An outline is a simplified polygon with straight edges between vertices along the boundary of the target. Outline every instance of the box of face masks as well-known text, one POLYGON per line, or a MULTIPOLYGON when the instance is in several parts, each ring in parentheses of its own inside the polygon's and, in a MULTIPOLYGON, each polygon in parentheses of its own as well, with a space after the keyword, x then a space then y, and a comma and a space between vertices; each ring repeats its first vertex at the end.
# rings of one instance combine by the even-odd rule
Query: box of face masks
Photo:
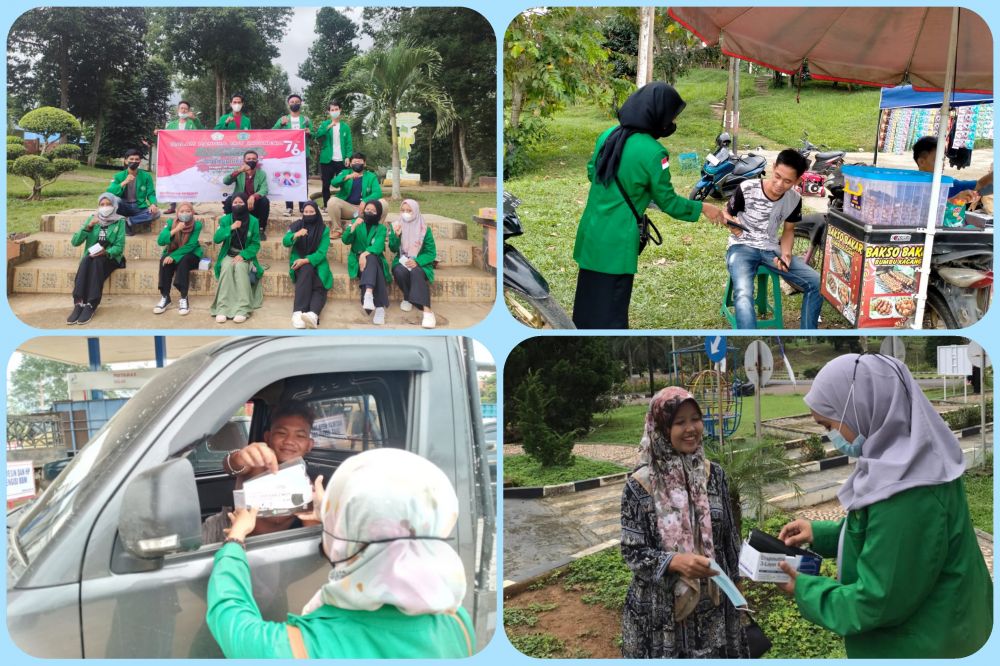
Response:
POLYGON ((809 550, 787 546, 775 537, 756 530, 751 530, 749 537, 742 545, 739 562, 740 574, 756 582, 788 583, 789 576, 778 567, 781 562, 786 562, 801 574, 818 575, 823 558, 809 550))

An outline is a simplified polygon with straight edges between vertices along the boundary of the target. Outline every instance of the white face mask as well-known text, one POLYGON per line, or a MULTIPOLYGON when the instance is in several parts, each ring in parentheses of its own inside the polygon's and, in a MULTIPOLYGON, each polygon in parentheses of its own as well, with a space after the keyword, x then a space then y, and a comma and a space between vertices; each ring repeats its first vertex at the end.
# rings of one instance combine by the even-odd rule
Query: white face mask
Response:
POLYGON ((240 112, 244 104, 240 103, 233 103, 231 106, 232 110, 236 113, 240 112))
POLYGON ((330 111, 329 114, 331 118, 335 120, 339 118, 342 112, 338 111, 330 111))
POLYGON ((101 217, 108 217, 115 213, 115 206, 100 206, 98 210, 101 217))
POLYGON ((403 221, 408 223, 413 221, 415 215, 411 212, 403 212, 400 217, 403 221))
POLYGON ((178 113, 178 117, 182 119, 184 119, 188 117, 189 116, 189 112, 185 111, 179 111, 178 113))

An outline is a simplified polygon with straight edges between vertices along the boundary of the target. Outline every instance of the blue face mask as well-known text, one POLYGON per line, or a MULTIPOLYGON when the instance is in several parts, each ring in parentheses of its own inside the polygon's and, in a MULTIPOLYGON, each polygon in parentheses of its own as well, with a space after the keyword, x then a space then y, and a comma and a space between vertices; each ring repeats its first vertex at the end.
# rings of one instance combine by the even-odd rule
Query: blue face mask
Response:
POLYGON ((853 442, 848 442, 844 436, 839 431, 834 429, 829 431, 828 436, 832 444, 841 452, 851 457, 859 457, 861 453, 862 448, 865 438, 863 435, 858 435, 853 442))
POLYGON ((710 560, 710 568, 719 574, 710 578, 730 600, 737 609, 742 610, 746 610, 748 605, 747 599, 743 596, 733 581, 724 573, 719 565, 714 560, 710 560))

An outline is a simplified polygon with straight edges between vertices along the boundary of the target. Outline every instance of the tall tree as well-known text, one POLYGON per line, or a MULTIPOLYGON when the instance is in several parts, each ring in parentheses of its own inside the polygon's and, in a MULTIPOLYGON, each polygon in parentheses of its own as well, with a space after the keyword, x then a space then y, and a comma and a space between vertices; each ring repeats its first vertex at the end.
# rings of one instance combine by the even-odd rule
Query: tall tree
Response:
MULTIPOLYGON (((277 47, 286 32, 293 9, 280 7, 223 7, 201 8, 179 7, 153 9, 152 36, 163 58, 181 74, 188 77, 210 76, 214 84, 215 120, 222 115, 229 95, 239 91, 254 74, 268 68, 279 53, 277 47)), ((249 115, 254 100, 248 98, 246 111, 249 115)))
POLYGON ((168 113, 167 102, 172 90, 168 66, 159 59, 151 59, 140 69, 115 82, 113 88, 114 105, 108 109, 106 127, 101 144, 100 154, 119 159, 128 148, 143 149, 143 144, 153 137, 155 128, 162 127, 168 113))
POLYGON ((441 56, 435 50, 404 40, 388 48, 376 48, 351 60, 344 69, 343 80, 333 92, 333 96, 347 97, 353 99, 355 113, 370 120, 371 124, 383 130, 388 121, 392 152, 392 170, 393 176, 392 199, 400 200, 400 161, 398 141, 397 115, 407 103, 420 104, 433 108, 436 113, 436 133, 444 133, 451 129, 454 116, 452 101, 439 83, 441 56))
POLYGON ((358 39, 358 29, 356 24, 344 14, 332 7, 323 7, 317 13, 314 31, 317 37, 309 48, 307 58, 299 65, 298 76, 308 83, 303 91, 305 104, 316 118, 325 117, 328 111, 326 95, 336 82, 346 64, 358 54, 358 49, 354 42, 358 39))
POLYGON ((21 356, 21 361, 9 377, 8 388, 8 410, 13 413, 29 413, 47 410, 53 401, 70 399, 66 375, 72 372, 87 372, 89 367, 69 364, 26 354, 21 356))

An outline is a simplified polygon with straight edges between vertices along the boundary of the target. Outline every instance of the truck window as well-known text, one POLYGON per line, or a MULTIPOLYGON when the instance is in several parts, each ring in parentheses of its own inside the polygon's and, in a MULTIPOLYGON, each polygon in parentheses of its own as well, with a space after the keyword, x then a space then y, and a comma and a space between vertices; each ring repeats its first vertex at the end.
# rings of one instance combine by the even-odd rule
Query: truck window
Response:
POLYGON ((309 403, 317 415, 313 428, 313 436, 315 440, 315 448, 333 449, 358 452, 383 446, 386 439, 378 403, 374 396, 365 393, 360 395, 338 397, 315 401, 309 403))

